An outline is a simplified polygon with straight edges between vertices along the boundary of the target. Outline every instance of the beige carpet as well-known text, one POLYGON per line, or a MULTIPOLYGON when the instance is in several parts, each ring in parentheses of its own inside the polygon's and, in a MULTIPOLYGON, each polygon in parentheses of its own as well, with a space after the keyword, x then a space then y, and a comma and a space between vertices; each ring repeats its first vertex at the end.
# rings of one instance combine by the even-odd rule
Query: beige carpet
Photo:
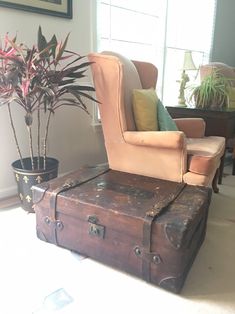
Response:
MULTIPOLYGON (((79 255, 38 240, 35 234, 35 214, 27 214, 20 208, 4 210, 0 210, 0 314, 59 313, 82 313, 113 314, 120 313, 173 313, 190 314, 199 313, 222 314, 235 313, 235 180, 235 176, 226 175, 218 195, 213 194, 213 198, 210 209, 206 239, 190 271, 181 294, 175 295, 123 273, 112 269, 89 259, 82 259, 79 255), (56 311, 53 300, 44 297, 63 287, 64 295, 56 297, 61 299, 69 297, 71 303, 56 311)), ((231 168, 227 166, 225 172, 231 175, 231 168)))

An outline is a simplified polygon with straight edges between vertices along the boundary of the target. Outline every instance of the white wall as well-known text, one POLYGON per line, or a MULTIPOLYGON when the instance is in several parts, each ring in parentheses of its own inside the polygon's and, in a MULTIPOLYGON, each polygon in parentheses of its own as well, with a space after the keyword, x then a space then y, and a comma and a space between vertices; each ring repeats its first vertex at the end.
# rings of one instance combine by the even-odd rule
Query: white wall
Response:
MULTIPOLYGON (((0 36, 3 37, 7 31, 12 37, 17 33, 18 39, 29 45, 36 43, 38 26, 41 25, 43 32, 49 40, 54 33, 58 39, 64 39, 68 32, 71 32, 68 48, 81 54, 86 54, 94 50, 93 41, 93 20, 92 6, 93 0, 75 0, 73 3, 73 20, 34 13, 0 7, 0 36)), ((104 147, 102 131, 98 128, 92 127, 92 119, 79 109, 73 108, 68 109, 57 111, 56 115, 51 125, 51 133, 49 139, 49 155, 60 160, 60 165, 59 172, 64 173, 76 169, 80 166, 86 164, 92 164, 106 162, 106 155, 104 147)), ((11 163, 18 158, 13 140, 8 118, 7 109, 0 106, 0 198, 14 194, 16 191, 16 187, 11 167, 11 163)), ((14 110, 14 117, 17 127, 17 134, 26 135, 23 129, 23 118, 20 110, 14 110)), ((22 143, 24 153, 26 157, 28 153, 26 146, 22 143)), ((88 104, 89 111, 92 113, 92 104, 88 104)))

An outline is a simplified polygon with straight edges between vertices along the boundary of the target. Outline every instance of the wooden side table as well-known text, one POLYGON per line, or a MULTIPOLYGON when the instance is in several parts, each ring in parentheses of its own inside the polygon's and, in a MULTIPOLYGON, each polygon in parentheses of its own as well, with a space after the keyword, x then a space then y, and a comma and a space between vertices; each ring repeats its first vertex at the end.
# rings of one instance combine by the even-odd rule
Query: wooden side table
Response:
MULTIPOLYGON (((167 105, 167 109, 170 115, 174 118, 202 118, 206 121, 206 125, 205 136, 220 136, 225 137, 226 141, 226 147, 230 146, 230 143, 233 142, 235 143, 234 138, 235 140, 235 108, 231 109, 223 108, 225 109, 201 109, 192 107, 168 106, 167 105)), ((220 168, 220 172, 219 183, 223 182, 222 181, 223 167, 223 160, 220 168)), ((233 175, 235 175, 235 157, 233 154, 233 175)), ((233 146, 233 151, 235 148, 233 146)))

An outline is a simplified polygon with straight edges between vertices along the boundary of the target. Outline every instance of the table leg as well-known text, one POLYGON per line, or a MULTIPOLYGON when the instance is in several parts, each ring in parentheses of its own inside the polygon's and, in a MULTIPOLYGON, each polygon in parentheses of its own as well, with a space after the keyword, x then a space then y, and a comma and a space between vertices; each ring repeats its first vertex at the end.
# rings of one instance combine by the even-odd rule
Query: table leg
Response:
POLYGON ((232 175, 235 175, 235 147, 233 148, 232 157, 232 163, 233 161, 232 168, 232 175))

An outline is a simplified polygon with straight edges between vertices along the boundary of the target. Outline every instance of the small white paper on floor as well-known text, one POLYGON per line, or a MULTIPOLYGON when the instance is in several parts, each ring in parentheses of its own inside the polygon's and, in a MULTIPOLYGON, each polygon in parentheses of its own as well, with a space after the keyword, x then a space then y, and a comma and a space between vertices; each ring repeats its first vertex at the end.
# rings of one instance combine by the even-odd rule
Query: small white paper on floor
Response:
POLYGON ((33 314, 42 314, 51 313, 62 309, 66 306, 73 302, 73 299, 68 293, 65 289, 61 288, 57 290, 48 295, 44 298, 42 306, 40 308, 33 312, 33 314))

